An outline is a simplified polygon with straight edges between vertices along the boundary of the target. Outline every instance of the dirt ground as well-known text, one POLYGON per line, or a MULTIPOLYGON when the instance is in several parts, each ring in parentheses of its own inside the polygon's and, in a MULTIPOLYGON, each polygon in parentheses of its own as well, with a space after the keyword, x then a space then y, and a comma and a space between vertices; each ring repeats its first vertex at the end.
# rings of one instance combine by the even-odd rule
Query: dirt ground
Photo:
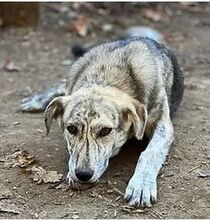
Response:
POLYGON ((210 170, 210 58, 210 4, 193 5, 169 4, 160 5, 158 9, 148 4, 69 4, 45 4, 41 3, 41 19, 40 24, 37 28, 19 29, 10 28, 0 29, 0 101, 1 105, 0 122, 0 218, 7 218, 160 218, 208 218, 210 214, 210 177, 201 178, 201 174, 207 174, 210 170), (134 25, 146 25, 157 28, 164 35, 169 46, 175 50, 184 71, 185 79, 185 92, 182 104, 173 121, 177 138, 171 149, 165 166, 158 179, 158 202, 151 208, 140 210, 130 210, 124 207, 126 205, 120 192, 124 192, 128 181, 132 174, 138 157, 145 144, 141 143, 128 143, 117 157, 113 158, 107 171, 96 186, 85 191, 72 193, 71 190, 57 189, 55 184, 37 184, 24 169, 17 167, 7 167, 4 158, 19 150, 26 150, 36 157, 35 165, 39 165, 48 170, 54 170, 66 176, 68 156, 60 129, 55 122, 50 136, 45 135, 43 113, 35 114, 22 113, 18 111, 19 104, 22 98, 46 87, 64 77, 68 70, 63 61, 73 58, 70 52, 71 46, 79 42, 85 45, 119 37, 123 30, 134 25), (89 33, 84 37, 80 37, 73 31, 69 31, 69 23, 80 15, 87 17, 90 21, 89 33), (143 16, 144 11, 149 8, 158 11, 165 10, 159 20, 155 21, 155 17, 143 16), (3 66, 6 60, 10 60, 21 69, 17 72, 5 70, 3 66), (105 31, 104 24, 111 24, 113 28, 109 31, 105 31))

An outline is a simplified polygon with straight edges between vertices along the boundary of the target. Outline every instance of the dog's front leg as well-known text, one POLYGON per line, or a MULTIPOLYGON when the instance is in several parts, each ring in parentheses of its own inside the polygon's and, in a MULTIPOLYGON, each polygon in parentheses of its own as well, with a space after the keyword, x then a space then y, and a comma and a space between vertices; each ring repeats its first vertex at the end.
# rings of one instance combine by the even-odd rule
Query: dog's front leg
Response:
POLYGON ((134 174, 130 180, 125 193, 125 198, 129 204, 129 205, 137 207, 140 206, 145 207, 149 207, 156 201, 157 197, 157 177, 160 170, 166 158, 166 156, 173 141, 174 137, 173 125, 170 119, 165 120, 160 120, 157 124, 152 137, 148 146, 145 151, 141 154, 136 167, 134 174))

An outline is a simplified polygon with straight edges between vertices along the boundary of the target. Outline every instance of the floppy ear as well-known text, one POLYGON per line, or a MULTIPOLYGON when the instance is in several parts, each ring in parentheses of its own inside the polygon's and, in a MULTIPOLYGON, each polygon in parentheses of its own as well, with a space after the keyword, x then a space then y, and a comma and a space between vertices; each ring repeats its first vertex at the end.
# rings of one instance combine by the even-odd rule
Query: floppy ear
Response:
POLYGON ((137 139, 140 140, 143 138, 144 133, 147 121, 147 111, 145 105, 141 104, 140 102, 136 100, 132 100, 132 104, 125 109, 124 110, 123 114, 133 127, 134 134, 137 139))
POLYGON ((53 119, 57 119, 59 115, 60 116, 63 115, 64 109, 63 97, 59 96, 61 97, 54 98, 49 104, 46 108, 45 111, 45 119, 46 133, 49 134, 50 130, 50 129, 52 122, 53 119))

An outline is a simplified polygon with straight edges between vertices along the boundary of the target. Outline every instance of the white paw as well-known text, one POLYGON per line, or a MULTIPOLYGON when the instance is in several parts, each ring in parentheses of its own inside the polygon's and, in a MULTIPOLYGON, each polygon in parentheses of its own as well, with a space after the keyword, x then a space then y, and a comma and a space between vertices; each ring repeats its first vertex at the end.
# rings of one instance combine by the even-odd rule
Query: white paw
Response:
POLYGON ((157 198, 157 184, 155 175, 151 175, 151 173, 141 173, 143 174, 135 175, 134 173, 134 175, 130 180, 128 185, 126 189, 125 195, 124 197, 130 206, 139 207, 139 206, 144 207, 151 207, 151 205, 155 203, 157 198))

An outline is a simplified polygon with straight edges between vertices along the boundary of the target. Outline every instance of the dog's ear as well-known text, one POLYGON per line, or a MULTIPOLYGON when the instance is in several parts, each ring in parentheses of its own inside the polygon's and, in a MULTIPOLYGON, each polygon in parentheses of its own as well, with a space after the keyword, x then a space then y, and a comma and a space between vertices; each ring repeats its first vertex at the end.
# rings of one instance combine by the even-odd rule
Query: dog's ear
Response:
POLYGON ((57 119, 58 117, 63 115, 64 111, 64 108, 66 104, 67 98, 68 97, 62 96, 59 97, 55 98, 49 103, 50 104, 46 107, 45 112, 45 119, 46 133, 49 134, 52 122, 53 119, 57 119))
POLYGON ((131 104, 127 107, 128 108, 123 109, 123 116, 128 123, 133 127, 133 131, 135 136, 138 140, 141 140, 143 138, 146 125, 147 121, 147 111, 145 105, 141 104, 140 102, 136 100, 132 100, 131 104))

